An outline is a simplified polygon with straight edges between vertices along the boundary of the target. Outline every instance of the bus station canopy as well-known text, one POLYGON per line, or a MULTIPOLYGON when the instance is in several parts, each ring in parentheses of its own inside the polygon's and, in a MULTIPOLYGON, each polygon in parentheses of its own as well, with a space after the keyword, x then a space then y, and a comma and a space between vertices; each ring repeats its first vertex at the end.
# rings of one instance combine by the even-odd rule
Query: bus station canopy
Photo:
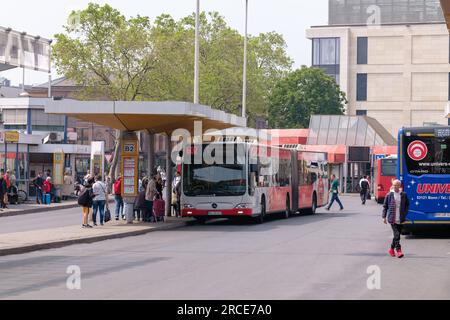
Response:
POLYGON ((169 134, 178 129, 187 129, 192 135, 194 132, 194 125, 195 121, 201 121, 203 131, 214 129, 221 130, 233 127, 246 127, 247 121, 245 118, 223 112, 210 107, 186 102, 148 102, 110 101, 81 101, 68 99, 58 100, 53 99, 48 101, 45 107, 45 112, 51 114, 61 114, 123 131, 136 131, 147 130, 153 133, 165 133, 169 134))
POLYGON ((447 24, 447 27, 450 31, 450 0, 440 0, 441 4, 441 5, 445 19, 447 24))

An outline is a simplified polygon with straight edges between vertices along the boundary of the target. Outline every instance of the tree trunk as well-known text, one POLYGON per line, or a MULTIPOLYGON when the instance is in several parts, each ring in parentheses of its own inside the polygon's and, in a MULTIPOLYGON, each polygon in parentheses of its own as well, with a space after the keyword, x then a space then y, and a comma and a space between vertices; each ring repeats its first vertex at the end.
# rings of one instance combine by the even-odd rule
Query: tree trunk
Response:
POLYGON ((113 158, 110 169, 109 174, 110 178, 111 176, 111 181, 113 182, 115 181, 117 176, 120 171, 120 169, 118 165, 119 163, 122 146, 122 138, 121 140, 122 133, 120 130, 116 130, 116 134, 115 147, 113 158))

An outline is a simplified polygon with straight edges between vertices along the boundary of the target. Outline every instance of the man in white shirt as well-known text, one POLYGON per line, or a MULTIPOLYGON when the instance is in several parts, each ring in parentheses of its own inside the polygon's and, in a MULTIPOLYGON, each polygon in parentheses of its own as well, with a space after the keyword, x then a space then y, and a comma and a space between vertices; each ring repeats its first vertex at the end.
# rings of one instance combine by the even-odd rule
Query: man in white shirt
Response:
POLYGON ((367 178, 367 176, 365 176, 360 180, 359 184, 360 188, 360 193, 362 204, 365 205, 370 191, 370 184, 367 178))

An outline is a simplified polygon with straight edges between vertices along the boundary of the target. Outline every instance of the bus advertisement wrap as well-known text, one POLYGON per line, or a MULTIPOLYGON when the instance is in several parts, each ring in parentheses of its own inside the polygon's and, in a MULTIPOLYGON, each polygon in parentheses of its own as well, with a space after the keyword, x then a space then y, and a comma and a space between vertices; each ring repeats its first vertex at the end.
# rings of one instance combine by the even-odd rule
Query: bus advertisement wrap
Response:
POLYGON ((404 128, 399 131, 399 150, 402 155, 399 159, 398 167, 398 175, 404 186, 404 191, 408 194, 410 202, 410 209, 407 218, 407 222, 418 225, 423 224, 450 224, 450 127, 434 128, 404 128))

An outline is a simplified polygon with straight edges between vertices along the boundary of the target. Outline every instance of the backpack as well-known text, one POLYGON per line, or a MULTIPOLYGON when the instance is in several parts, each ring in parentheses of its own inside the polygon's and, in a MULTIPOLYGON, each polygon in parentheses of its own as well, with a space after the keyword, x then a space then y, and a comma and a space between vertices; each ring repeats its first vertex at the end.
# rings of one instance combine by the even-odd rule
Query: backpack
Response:
POLYGON ((87 207, 92 207, 93 201, 93 193, 91 188, 85 188, 80 194, 78 198, 78 203, 80 206, 87 207))
POLYGON ((115 195, 121 195, 121 180, 117 180, 117 182, 116 180, 113 186, 113 191, 115 195))

